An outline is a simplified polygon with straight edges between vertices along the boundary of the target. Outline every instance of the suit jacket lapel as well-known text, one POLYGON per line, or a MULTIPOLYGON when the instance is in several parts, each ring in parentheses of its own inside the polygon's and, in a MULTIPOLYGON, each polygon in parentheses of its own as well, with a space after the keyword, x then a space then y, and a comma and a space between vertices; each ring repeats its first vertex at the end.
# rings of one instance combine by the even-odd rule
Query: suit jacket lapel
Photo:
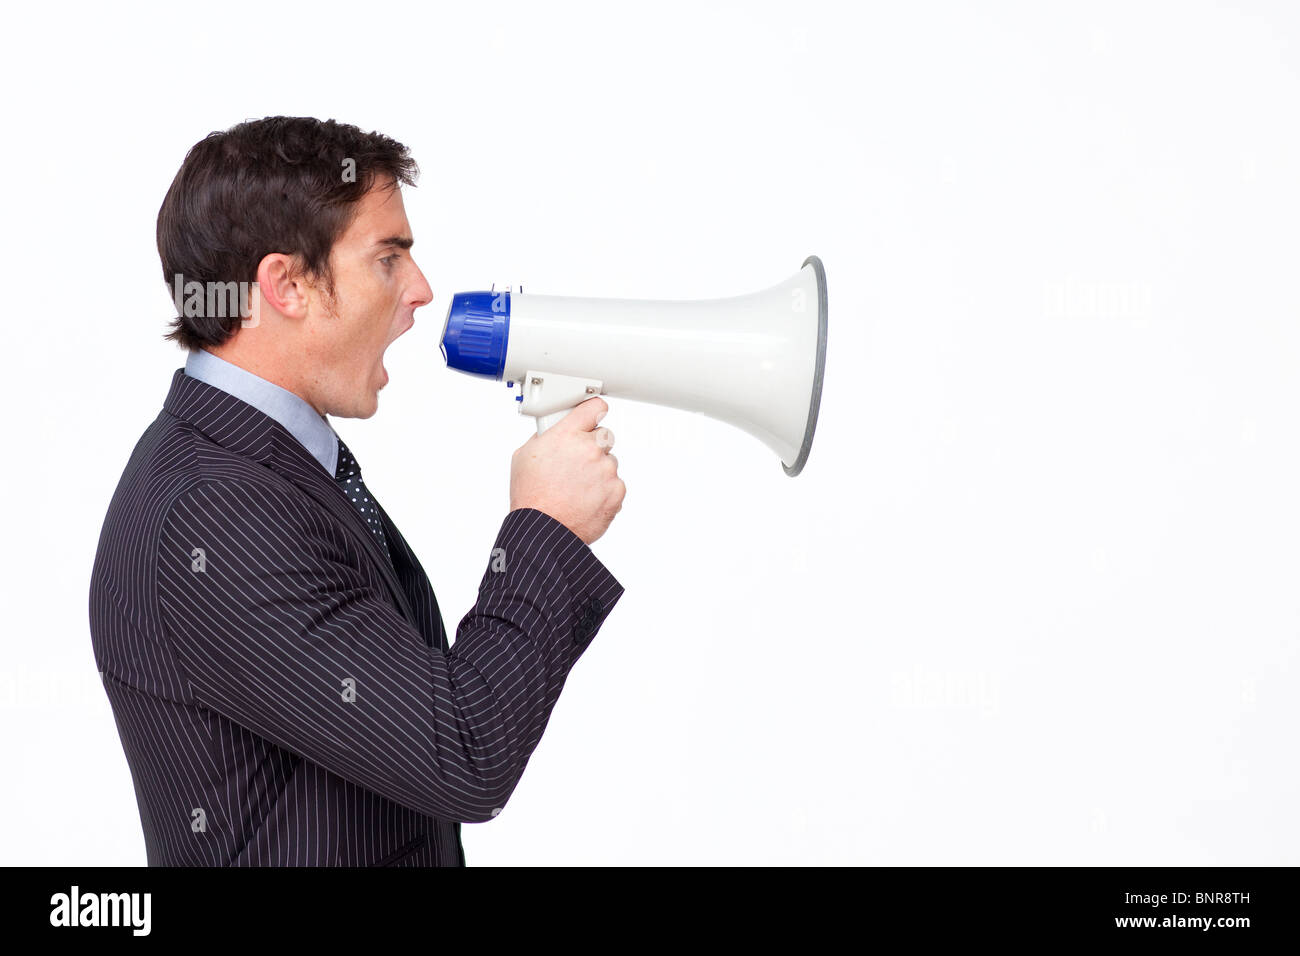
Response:
POLYGON ((333 478, 287 429, 263 412, 217 388, 185 375, 183 369, 176 369, 170 391, 164 404, 165 411, 192 424, 218 445, 271 468, 317 501, 349 529, 381 571, 389 590, 408 621, 418 627, 415 615, 397 573, 359 513, 333 478))

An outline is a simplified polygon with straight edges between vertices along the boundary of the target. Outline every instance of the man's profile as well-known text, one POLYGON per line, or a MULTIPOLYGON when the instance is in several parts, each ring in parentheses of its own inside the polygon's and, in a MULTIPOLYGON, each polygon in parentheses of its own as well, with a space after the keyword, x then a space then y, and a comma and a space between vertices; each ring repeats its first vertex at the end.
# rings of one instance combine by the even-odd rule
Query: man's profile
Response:
POLYGON ((461 547, 484 570, 476 599, 449 643, 431 582, 369 484, 370 477, 326 417, 370 418, 388 378, 382 356, 433 296, 414 255, 400 187, 414 185, 417 166, 400 142, 333 121, 273 116, 209 135, 190 149, 158 212, 157 240, 164 278, 178 308, 169 336, 190 353, 127 463, 104 520, 89 588, 92 643, 132 775, 149 865, 465 865, 459 824, 489 821, 501 812, 538 744, 570 671, 624 590, 590 549, 620 509, 625 492, 601 417, 608 406, 595 397, 516 450, 511 461, 510 506, 493 545, 461 547))

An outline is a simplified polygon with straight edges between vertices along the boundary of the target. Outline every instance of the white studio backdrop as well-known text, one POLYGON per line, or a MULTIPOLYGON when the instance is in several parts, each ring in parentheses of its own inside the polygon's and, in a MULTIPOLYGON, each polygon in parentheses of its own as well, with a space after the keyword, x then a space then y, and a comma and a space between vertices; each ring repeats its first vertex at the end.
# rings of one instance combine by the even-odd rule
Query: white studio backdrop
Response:
POLYGON ((451 292, 515 284, 539 294, 694 299, 754 292, 791 276, 809 253, 823 258, 830 292, 829 350, 819 428, 804 474, 787 479, 774 455, 746 434, 695 414, 610 400, 626 506, 594 550, 627 592, 573 672, 519 787, 497 820, 463 828, 469 864, 1300 864, 1295 736, 1300 554, 1300 229, 1300 14, 1288 4, 655 4, 285 4, 28 6, 8 13, 0 49, 4 93, 6 360, 0 731, 9 783, 0 790, 2 863, 143 865, 144 844, 131 779, 91 654, 86 593, 101 521, 134 442, 157 413, 183 352, 161 340, 170 307, 153 241, 156 210, 187 149, 210 131, 269 114, 315 115, 383 131, 412 147, 423 177, 405 196, 418 259, 437 296, 386 357, 392 380, 371 420, 333 420, 428 570, 452 634, 472 600, 506 507, 510 453, 531 434, 505 387, 446 371, 437 344, 451 292))

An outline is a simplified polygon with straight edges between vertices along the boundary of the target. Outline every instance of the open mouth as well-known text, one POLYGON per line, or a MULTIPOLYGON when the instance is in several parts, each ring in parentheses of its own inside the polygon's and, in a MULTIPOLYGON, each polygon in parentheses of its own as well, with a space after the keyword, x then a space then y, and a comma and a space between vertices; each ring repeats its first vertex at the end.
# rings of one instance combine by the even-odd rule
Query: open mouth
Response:
MULTIPOLYGON (((384 352, 399 338, 413 327, 414 323, 414 318, 410 316, 401 329, 385 346, 384 352)), ((389 373, 383 361, 383 353, 381 353, 380 363, 380 367, 382 375, 382 381, 381 388, 389 382, 389 373)))

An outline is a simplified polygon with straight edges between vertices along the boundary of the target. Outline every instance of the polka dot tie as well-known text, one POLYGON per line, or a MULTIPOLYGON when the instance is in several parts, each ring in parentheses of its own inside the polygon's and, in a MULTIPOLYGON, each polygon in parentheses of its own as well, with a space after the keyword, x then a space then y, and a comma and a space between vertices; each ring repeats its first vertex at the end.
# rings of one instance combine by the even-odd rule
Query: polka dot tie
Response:
POLYGON ((345 444, 339 438, 338 458, 335 479, 365 520, 391 563, 392 559, 382 522, 374 501, 362 480, 360 468, 355 458, 345 444))

